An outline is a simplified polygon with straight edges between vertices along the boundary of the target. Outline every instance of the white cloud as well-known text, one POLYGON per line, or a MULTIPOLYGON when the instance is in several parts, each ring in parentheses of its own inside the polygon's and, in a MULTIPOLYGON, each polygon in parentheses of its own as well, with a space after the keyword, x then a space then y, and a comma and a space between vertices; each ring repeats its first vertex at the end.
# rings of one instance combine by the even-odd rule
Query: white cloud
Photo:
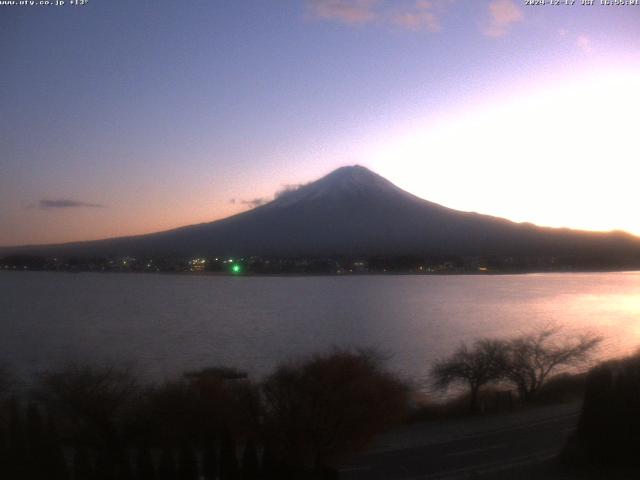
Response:
POLYGON ((390 25, 411 31, 423 31, 436 32, 441 30, 441 24, 440 19, 449 5, 456 0, 417 0, 412 3, 387 0, 309 0, 309 12, 312 17, 324 20, 337 22, 349 25, 360 25, 375 22, 384 25, 390 25))
POLYGON ((489 5, 489 11, 490 17, 488 22, 482 30, 485 35, 492 37, 501 37, 507 34, 513 24, 520 22, 524 19, 524 15, 522 9, 511 0, 494 0, 489 5))
POLYGON ((393 24, 405 29, 414 31, 427 30, 431 32, 438 32, 441 28, 439 17, 434 13, 432 1, 427 0, 420 0, 416 2, 414 9, 394 14, 391 20, 393 24))
POLYGON ((352 24, 363 24, 373 21, 377 17, 375 10, 378 0, 313 0, 310 6, 312 15, 320 19, 337 21, 341 23, 352 24))

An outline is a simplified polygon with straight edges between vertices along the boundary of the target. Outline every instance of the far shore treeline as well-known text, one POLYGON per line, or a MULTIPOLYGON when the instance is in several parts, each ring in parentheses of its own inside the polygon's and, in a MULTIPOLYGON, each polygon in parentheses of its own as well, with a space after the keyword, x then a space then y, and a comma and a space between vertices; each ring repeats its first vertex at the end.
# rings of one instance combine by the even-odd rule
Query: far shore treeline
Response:
POLYGON ((410 255, 395 256, 391 255, 367 256, 350 255, 281 257, 277 256, 200 256, 189 257, 155 256, 99 256, 93 257, 71 256, 57 256, 53 257, 25 254, 14 254, 0 257, 0 270, 13 271, 107 272, 123 272, 208 273, 242 275, 303 274, 339 275, 344 274, 437 274, 456 273, 479 274, 502 273, 555 272, 640 270, 640 257, 627 256, 609 257, 582 255, 538 256, 534 255, 464 256, 439 254, 426 256, 410 255))

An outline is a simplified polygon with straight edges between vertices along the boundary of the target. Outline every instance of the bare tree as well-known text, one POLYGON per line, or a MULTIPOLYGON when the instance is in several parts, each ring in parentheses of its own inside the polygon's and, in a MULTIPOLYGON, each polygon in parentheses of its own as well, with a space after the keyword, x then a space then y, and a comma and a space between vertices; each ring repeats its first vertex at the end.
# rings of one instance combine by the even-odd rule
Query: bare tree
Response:
POLYGON ((339 459, 362 448, 377 434, 399 419, 405 412, 408 399, 408 387, 392 374, 384 370, 378 361, 369 353, 339 350, 329 354, 314 357, 304 363, 282 366, 265 381, 264 388, 266 438, 270 451, 291 468, 305 472, 331 467, 339 459))
POLYGON ((452 384, 460 383, 468 386, 470 393, 470 409, 473 413, 478 410, 478 396, 481 387, 502 377, 506 358, 506 344, 502 340, 484 339, 475 342, 471 348, 463 344, 448 358, 438 361, 431 370, 431 376, 434 386, 439 389, 445 390, 452 384))
POLYGON ((51 409, 66 418, 73 427, 75 435, 108 445, 116 441, 119 420, 138 392, 138 384, 128 368, 108 367, 95 367, 71 365, 62 370, 43 374, 41 380, 40 396, 51 409))
POLYGON ((506 359, 504 374, 505 378, 514 383, 517 388, 521 400, 526 401, 532 400, 551 374, 569 368, 585 364, 590 358, 596 348, 602 342, 602 337, 591 334, 584 334, 572 339, 566 337, 558 338, 558 328, 547 328, 538 332, 517 337, 507 342, 506 359))

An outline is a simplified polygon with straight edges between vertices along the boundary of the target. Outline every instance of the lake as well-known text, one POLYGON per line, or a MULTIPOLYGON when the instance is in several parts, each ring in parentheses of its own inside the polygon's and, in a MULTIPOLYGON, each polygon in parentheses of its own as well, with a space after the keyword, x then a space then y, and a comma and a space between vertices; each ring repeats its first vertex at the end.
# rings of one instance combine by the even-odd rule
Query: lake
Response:
POLYGON ((9 363, 21 376, 74 362, 131 362, 142 374, 158 379, 169 378, 185 370, 216 365, 236 366, 258 377, 270 371, 277 363, 340 346, 375 347, 390 355, 389 367, 420 382, 424 380, 430 364, 436 359, 451 352, 461 342, 489 336, 502 337, 527 332, 546 325, 561 326, 567 335, 588 331, 606 336, 600 353, 603 357, 627 353, 640 346, 640 272, 479 276, 396 276, 240 277, 156 274, 122 274, 30 272, 0 272, 0 360, 9 363))

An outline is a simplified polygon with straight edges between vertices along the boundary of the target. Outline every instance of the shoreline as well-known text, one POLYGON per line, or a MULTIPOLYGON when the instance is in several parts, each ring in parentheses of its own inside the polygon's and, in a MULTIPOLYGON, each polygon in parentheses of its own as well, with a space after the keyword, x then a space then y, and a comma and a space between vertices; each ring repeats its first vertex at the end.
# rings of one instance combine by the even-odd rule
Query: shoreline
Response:
POLYGON ((539 275, 576 274, 616 274, 640 273, 640 269, 609 269, 543 270, 487 272, 361 272, 335 273, 256 273, 252 272, 236 274, 228 272, 200 272, 178 271, 121 271, 111 270, 107 271, 95 270, 58 270, 0 269, 0 272, 21 273, 43 273, 68 274, 128 274, 151 275, 168 275, 202 277, 261 278, 314 277, 334 277, 338 278, 361 277, 401 276, 432 277, 466 276, 481 277, 539 275))

